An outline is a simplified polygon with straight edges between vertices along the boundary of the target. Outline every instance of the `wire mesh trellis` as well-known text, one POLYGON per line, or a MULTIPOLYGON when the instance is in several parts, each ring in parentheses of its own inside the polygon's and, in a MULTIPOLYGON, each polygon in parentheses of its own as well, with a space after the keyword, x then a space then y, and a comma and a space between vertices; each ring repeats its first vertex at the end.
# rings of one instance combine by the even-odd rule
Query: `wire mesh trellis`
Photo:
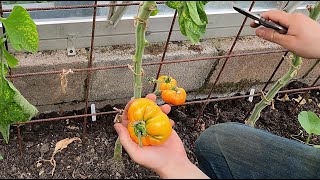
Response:
MULTIPOLYGON (((88 113, 88 106, 89 100, 91 75, 92 71, 97 71, 121 68, 128 68, 127 64, 123 65, 92 67, 93 63, 93 54, 95 35, 96 21, 97 7, 128 6, 139 5, 139 2, 116 4, 97 4, 97 0, 91 5, 61 6, 41 8, 26 8, 27 11, 53 10, 60 9, 93 8, 92 25, 90 52, 87 68, 77 69, 72 69, 73 72, 87 72, 85 84, 85 109, 83 114, 77 115, 59 117, 33 120, 25 122, 20 122, 13 124, 17 127, 18 143, 21 156, 23 153, 22 138, 20 126, 28 124, 44 123, 48 122, 65 120, 68 119, 83 118, 83 130, 82 135, 84 140, 87 132, 86 125, 87 127, 87 118, 93 116, 99 116, 119 113, 119 111, 110 111, 95 113, 88 113)), ((225 97, 211 98, 212 92, 229 60, 233 57, 237 57, 253 55, 258 55, 284 52, 284 54, 277 65, 263 88, 264 92, 278 70, 288 52, 286 49, 246 53, 236 54, 232 53, 235 46, 247 20, 246 16, 242 23, 230 49, 226 55, 215 56, 202 58, 180 59, 176 60, 166 61, 165 58, 168 46, 176 19, 177 11, 175 11, 165 44, 163 48, 163 53, 161 58, 158 62, 144 63, 141 65, 146 66, 159 65, 155 79, 159 76, 161 71, 162 65, 167 64, 179 63, 197 61, 205 61, 221 59, 225 59, 225 60, 206 98, 202 100, 192 100, 185 103, 182 105, 198 104, 202 105, 195 124, 196 125, 203 114, 205 108, 208 103, 222 101, 240 99, 246 98, 252 96, 254 97, 261 96, 261 92, 251 95, 229 96, 225 97)), ((14 74, 10 71, 7 77, 13 81, 13 79, 18 77, 39 76, 53 74, 60 74, 64 71, 50 71, 18 74, 14 74)), ((312 84, 309 88, 300 88, 280 91, 279 94, 286 93, 305 92, 304 96, 311 90, 315 90, 320 88, 320 86, 315 86, 320 77, 320 75, 312 84)), ((2 9, 2 3, 0 0, 0 14, 2 18, 4 12, 11 12, 11 9, 2 9)), ((248 10, 250 11, 253 9, 255 2, 253 0, 248 10)), ((156 4, 163 4, 163 1, 157 1, 156 4)), ((5 30, 3 26, 3 33, 5 30)), ((247 115, 248 116, 252 108, 247 115)))

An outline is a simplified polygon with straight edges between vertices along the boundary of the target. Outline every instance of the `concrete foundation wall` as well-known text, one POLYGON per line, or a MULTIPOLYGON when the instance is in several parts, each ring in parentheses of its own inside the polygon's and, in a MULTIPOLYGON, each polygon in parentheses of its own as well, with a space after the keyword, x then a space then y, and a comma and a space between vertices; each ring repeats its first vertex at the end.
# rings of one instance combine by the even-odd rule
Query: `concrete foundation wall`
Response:
MULTIPOLYGON (((17 88, 28 101, 37 106, 40 112, 50 111, 80 109, 84 108, 85 84, 87 72, 79 72, 71 73, 66 76, 68 83, 66 90, 66 95, 62 93, 59 74, 23 77, 14 78, 14 83, 17 88)), ((220 87, 220 93, 227 93, 229 86, 232 91, 247 91, 254 86, 259 89, 263 83, 267 81, 273 71, 284 53, 271 53, 273 54, 243 56, 239 57, 233 57, 229 59, 218 83, 218 87, 220 87)), ((93 71, 90 87, 90 101, 96 103, 98 108, 106 104, 114 105, 119 103, 124 104, 133 96, 133 72, 128 68, 118 68, 105 70, 93 71)), ((89 56, 89 49, 78 49, 76 56, 67 56, 66 51, 62 50, 54 51, 43 51, 36 54, 17 53, 16 56, 20 61, 19 66, 11 71, 14 74, 69 69, 87 68, 89 56)), ((197 61, 172 64, 163 64, 161 74, 168 74, 177 79, 179 86, 183 87, 189 92, 195 92, 205 84, 208 85, 204 88, 210 88, 214 82, 220 70, 225 59, 219 60, 197 61)), ((184 42, 170 42, 165 60, 187 59, 221 55, 226 54, 229 50, 233 42, 234 38, 223 38, 221 39, 209 39, 202 41, 200 46, 192 46, 188 41, 184 42)), ((132 60, 135 50, 134 45, 123 45, 119 46, 96 47, 94 51, 93 67, 124 65, 128 64, 132 65, 132 60)), ((264 41, 256 37, 250 36, 240 38, 235 47, 233 52, 237 54, 249 52, 266 51, 270 50, 281 49, 281 47, 272 43, 264 41)), ((143 63, 160 62, 163 51, 164 43, 152 43, 146 48, 143 63)), ((310 84, 319 76, 320 65, 316 66, 306 78, 300 79, 317 60, 304 60, 297 78, 310 84)), ((146 77, 155 77, 158 70, 159 65, 143 66, 145 76, 143 84, 143 95, 151 92, 153 88, 153 84, 147 84, 146 77)), ((289 63, 286 60, 281 66, 273 80, 275 80, 283 75, 289 67, 289 63)), ((219 88, 214 90, 219 93, 219 88)))

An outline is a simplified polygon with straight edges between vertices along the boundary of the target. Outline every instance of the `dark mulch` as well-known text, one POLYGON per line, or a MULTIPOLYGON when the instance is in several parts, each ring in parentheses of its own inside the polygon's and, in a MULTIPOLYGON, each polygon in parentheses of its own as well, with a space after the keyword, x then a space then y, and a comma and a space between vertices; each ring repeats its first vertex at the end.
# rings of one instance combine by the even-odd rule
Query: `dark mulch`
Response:
MULTIPOLYGON (((42 155, 44 159, 49 159, 54 149, 56 142, 68 137, 81 137, 82 131, 82 123, 83 119, 75 119, 21 126, 23 141, 23 155, 21 158, 18 144, 16 127, 12 128, 10 142, 7 146, 0 138, 0 153, 5 159, 0 161, 0 177, 5 178, 58 178, 62 179, 67 178, 105 178, 109 179, 122 178, 129 178, 133 179, 142 178, 159 178, 156 174, 134 163, 124 151, 123 156, 123 160, 125 171, 115 171, 114 167, 110 165, 108 159, 112 158, 114 144, 117 137, 113 125, 114 114, 106 116, 98 116, 96 122, 92 122, 90 117, 88 120, 86 141, 76 141, 72 143, 60 153, 56 154, 55 158, 57 165, 54 176, 51 176, 52 167, 49 162, 42 162, 38 167, 36 162, 42 155)), ((208 104, 200 121, 196 127, 192 127, 200 110, 201 104, 196 104, 185 106, 173 107, 169 115, 171 119, 175 120, 175 129, 184 142, 186 150, 191 161, 198 164, 194 152, 194 143, 204 129, 214 124, 228 122, 238 122, 242 123, 245 116, 255 103, 259 101, 259 98, 255 98, 253 104, 246 99, 222 101, 208 104)), ((320 109, 318 106, 320 102, 320 91, 312 91, 307 98, 312 100, 312 102, 299 106, 296 112, 292 112, 296 102, 292 101, 287 102, 275 101, 275 111, 269 107, 265 108, 257 124, 257 128, 264 129, 277 135, 292 139, 299 141, 303 141, 307 138, 307 133, 301 133, 302 128, 300 126, 297 119, 298 113, 303 110, 310 110, 320 114, 320 109)), ((66 112, 60 114, 56 113, 42 114, 35 118, 36 119, 82 114, 84 110, 80 111, 66 112)), ((307 85, 297 82, 293 82, 288 85, 286 89, 304 87, 307 85)), ((319 144, 319 138, 314 135, 310 143, 319 144)), ((112 111, 112 106, 107 106, 99 111, 112 111)), ((288 96, 291 98, 297 98, 299 94, 295 94, 288 96)), ((121 105, 116 108, 124 108, 121 105)))

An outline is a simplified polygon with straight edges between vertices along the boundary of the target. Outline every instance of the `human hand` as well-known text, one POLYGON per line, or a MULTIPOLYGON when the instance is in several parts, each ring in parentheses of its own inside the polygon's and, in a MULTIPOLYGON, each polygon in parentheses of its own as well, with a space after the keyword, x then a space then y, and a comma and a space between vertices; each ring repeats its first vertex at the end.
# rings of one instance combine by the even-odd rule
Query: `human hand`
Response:
MULTIPOLYGON (((261 27, 256 30, 256 35, 261 38, 276 43, 280 45, 299 56, 306 58, 320 58, 320 24, 316 21, 303 14, 299 13, 294 13, 290 14, 283 11, 277 10, 271 10, 261 14, 261 16, 267 20, 271 20, 272 21, 288 28, 287 34, 280 34, 271 28, 261 27)), ((254 28, 258 26, 253 22, 249 25, 254 28)))
MULTIPOLYGON (((116 123, 114 126, 119 136, 121 143, 133 161, 143 166, 152 170, 161 175, 165 176, 168 167, 176 168, 176 164, 184 164, 189 162, 187 155, 182 142, 175 130, 172 130, 171 136, 161 145, 155 146, 143 146, 142 148, 132 140, 127 129, 128 122, 127 113, 130 105, 134 100, 129 101, 124 110, 122 117, 122 123, 116 123)), ((169 105, 166 104, 160 107, 163 112, 167 114, 170 112, 171 108, 169 105)), ((154 101, 156 100, 156 94, 150 94, 145 97, 154 101)), ((172 127, 175 123, 171 120, 172 127)))

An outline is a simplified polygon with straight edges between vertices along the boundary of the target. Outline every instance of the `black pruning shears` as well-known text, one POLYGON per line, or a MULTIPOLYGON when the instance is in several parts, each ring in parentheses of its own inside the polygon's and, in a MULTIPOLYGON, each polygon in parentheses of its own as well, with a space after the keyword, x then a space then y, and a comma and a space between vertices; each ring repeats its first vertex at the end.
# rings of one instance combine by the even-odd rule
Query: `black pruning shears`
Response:
POLYGON ((249 17, 254 20, 254 22, 258 25, 262 25, 268 28, 272 28, 273 29, 279 33, 282 34, 286 34, 288 30, 284 27, 271 21, 269 21, 258 15, 242 9, 237 7, 233 6, 234 9, 240 13, 248 17, 249 17))

